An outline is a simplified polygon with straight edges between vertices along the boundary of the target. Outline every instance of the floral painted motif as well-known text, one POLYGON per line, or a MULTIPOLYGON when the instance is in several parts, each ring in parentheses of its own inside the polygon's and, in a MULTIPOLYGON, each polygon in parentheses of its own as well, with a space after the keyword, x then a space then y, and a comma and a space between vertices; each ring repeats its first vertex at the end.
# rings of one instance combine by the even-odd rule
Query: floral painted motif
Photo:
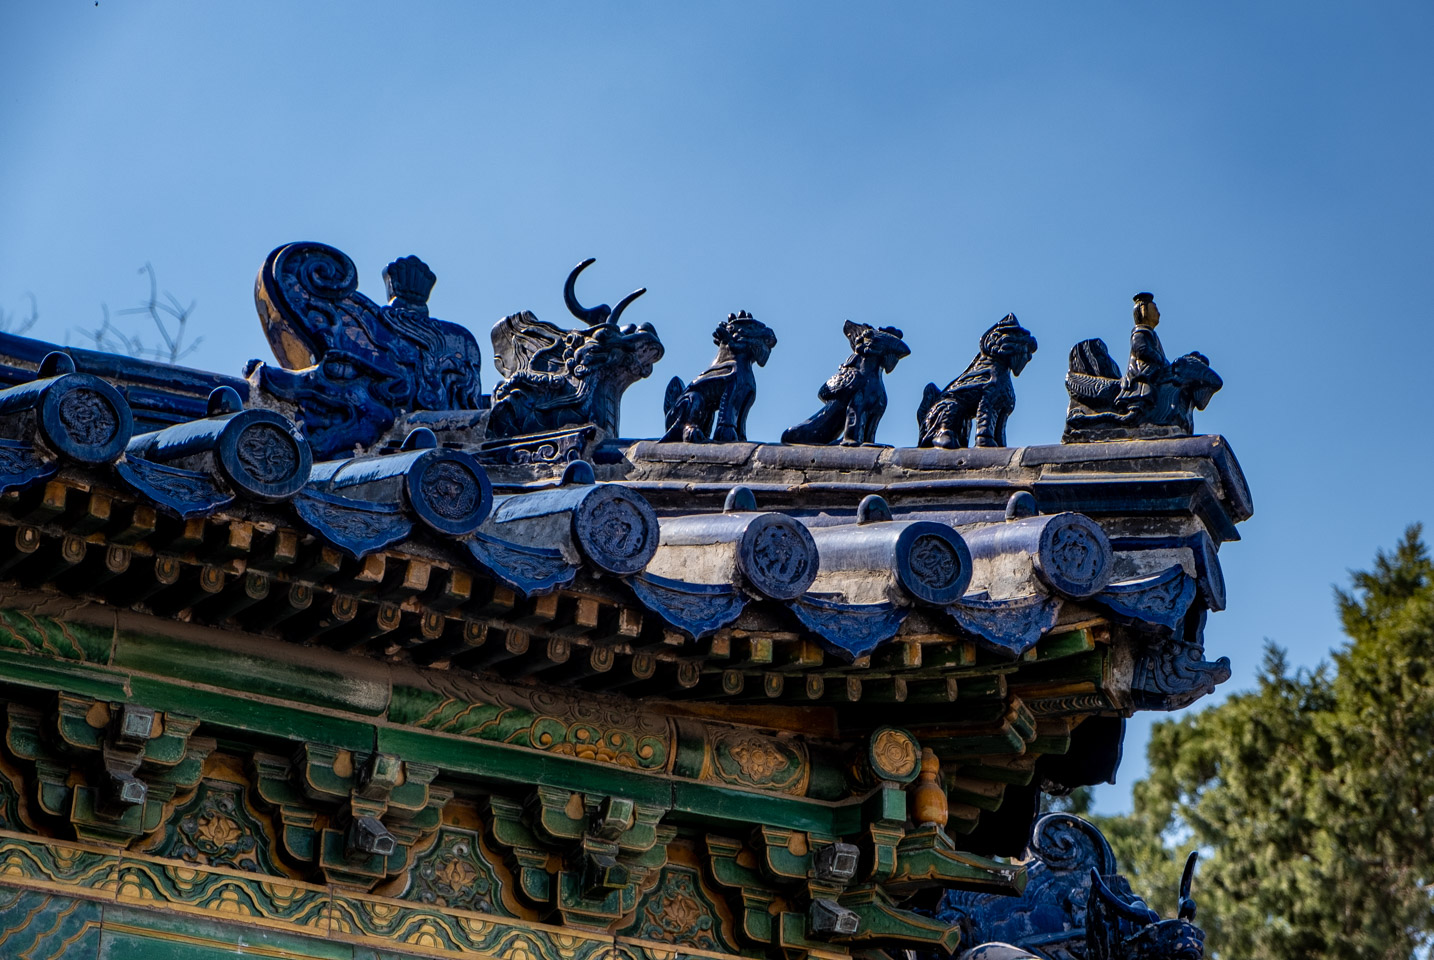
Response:
POLYGON ((200 819, 195 834, 198 838, 215 847, 224 847, 234 843, 241 838, 241 831, 234 821, 226 817, 215 814, 200 819))
POLYGON ((879 730, 873 738, 871 748, 871 760, 878 776, 900 782, 908 782, 916 776, 919 757, 916 743, 909 733, 890 727, 879 730))
POLYGON ((787 758, 768 742, 753 738, 740 741, 732 745, 731 752, 743 773, 754 781, 762 782, 771 780, 776 773, 787 765, 787 758))
POLYGON ((701 888, 696 871, 688 867, 670 865, 663 870, 659 883, 643 900, 631 923, 622 931, 620 935, 698 949, 725 952, 735 952, 732 946, 724 942, 715 907, 701 888))
POLYGON ((445 826, 432 847, 417 858, 411 872, 412 882, 401 898, 435 906, 469 910, 486 913, 500 912, 499 882, 490 865, 484 860, 477 835, 471 831, 445 826))
POLYGON ((245 805, 242 786, 220 780, 203 780, 190 800, 176 812, 164 839, 153 852, 162 856, 171 857, 194 863, 226 867, 254 873, 283 874, 268 856, 268 838, 260 821, 249 812, 245 805))
POLYGON ((804 748, 799 741, 789 741, 737 731, 717 734, 712 741, 712 771, 717 779, 730 784, 784 792, 799 795, 805 790, 808 767, 804 748))

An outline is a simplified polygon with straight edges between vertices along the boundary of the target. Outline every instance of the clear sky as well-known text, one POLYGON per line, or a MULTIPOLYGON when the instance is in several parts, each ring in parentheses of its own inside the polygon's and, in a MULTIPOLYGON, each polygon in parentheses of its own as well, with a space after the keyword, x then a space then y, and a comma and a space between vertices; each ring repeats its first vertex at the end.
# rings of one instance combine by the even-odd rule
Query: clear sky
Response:
MULTIPOLYGON (((133 0, 4 0, 0 15, 0 310, 24 314, 33 293, 42 319, 31 335, 83 343, 77 332, 145 294, 144 262, 194 311, 203 342, 190 364, 238 374, 246 358, 268 356, 251 300, 254 274, 271 248, 302 238, 332 243, 357 261, 366 293, 381 299, 380 269, 397 255, 419 254, 437 271, 434 315, 470 326, 486 348, 488 327, 521 308, 566 325, 560 284, 578 259, 597 256, 579 288, 586 300, 611 302, 640 285, 651 290, 625 317, 655 323, 668 351, 653 377, 627 392, 623 425, 628 436, 656 435, 665 381, 695 375, 712 359, 711 328, 728 312, 748 308, 780 335, 749 423, 754 438, 771 440, 816 409, 815 391, 847 353, 842 320, 901 326, 913 351, 887 382, 892 401, 879 440, 911 445, 921 387, 961 372, 985 327, 1013 310, 1042 346, 1019 381, 1012 444, 1055 443, 1062 432, 1066 354, 1074 341, 1100 335, 1123 357, 1133 292, 1155 292, 1168 354, 1201 349, 1227 382, 1196 427, 1228 436, 1253 486, 1257 515, 1222 552, 1231 608, 1210 618, 1207 648, 1235 664, 1226 692, 1250 685, 1266 637, 1312 666, 1339 640, 1330 591, 1414 521, 1430 520, 1431 190, 1434 7, 1427 3, 709 4, 140 3, 133 0)), ((1133 722, 1120 784, 1098 795, 1104 810, 1123 809, 1142 762, 1147 721, 1133 722)))

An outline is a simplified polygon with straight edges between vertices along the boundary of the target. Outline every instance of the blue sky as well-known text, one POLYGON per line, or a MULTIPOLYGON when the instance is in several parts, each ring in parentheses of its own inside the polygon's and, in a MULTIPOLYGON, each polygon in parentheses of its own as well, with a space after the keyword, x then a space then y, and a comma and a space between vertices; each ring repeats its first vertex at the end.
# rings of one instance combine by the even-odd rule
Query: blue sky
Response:
MULTIPOLYGON (((1434 8, 1426 4, 500 4, 11 2, 0 7, 0 309, 24 314, 33 293, 42 319, 31 335, 77 342, 102 309, 135 305, 147 289, 136 268, 152 262, 163 287, 196 304, 197 366, 231 372, 267 351, 252 304, 252 278, 268 250, 295 239, 325 240, 351 254, 372 297, 384 263, 413 252, 437 271, 433 312, 478 332, 519 308, 565 324, 560 283, 578 259, 598 257, 579 288, 590 302, 651 288, 626 316, 656 324, 668 351, 653 377, 628 391, 623 424, 629 436, 660 433, 661 390, 673 374, 688 379, 712 358, 711 327, 730 310, 749 309, 780 335, 749 423, 754 438, 771 440, 816 409, 815 390, 846 354, 843 319, 900 326, 913 350, 889 380, 891 403, 879 440, 910 445, 921 387, 960 373, 986 326, 1013 310, 1042 344, 1019 383, 1012 444, 1058 441, 1065 405, 1062 378, 1070 345, 1100 335, 1122 352, 1134 291, 1156 293, 1167 352, 1203 351, 1228 384, 1196 426, 1228 436, 1251 481, 1258 513, 1222 553, 1231 606, 1209 622, 1208 650, 1235 663, 1228 691, 1250 685, 1265 637, 1290 648, 1295 664, 1314 665, 1339 638, 1330 592, 1412 522, 1429 520, 1431 311, 1431 36, 1434 8)), ((1133 722, 1120 784, 1098 795, 1103 809, 1121 809, 1141 768, 1147 721, 1133 722)))

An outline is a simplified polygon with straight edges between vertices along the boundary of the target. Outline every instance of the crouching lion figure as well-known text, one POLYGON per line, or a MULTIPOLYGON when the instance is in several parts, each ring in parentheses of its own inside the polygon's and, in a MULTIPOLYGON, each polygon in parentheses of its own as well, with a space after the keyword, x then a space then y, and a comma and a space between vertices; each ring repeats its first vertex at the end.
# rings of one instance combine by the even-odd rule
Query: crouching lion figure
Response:
POLYGON ((714 362, 688 385, 675 376, 669 383, 664 402, 667 431, 660 442, 733 442, 746 441, 746 418, 756 396, 756 382, 752 365, 765 366, 777 339, 773 331, 745 310, 728 316, 714 331, 713 339, 719 349, 714 362))
POLYGON ((1014 314, 1009 314, 982 334, 978 354, 962 374, 940 391, 933 382, 927 385, 917 413, 920 446, 952 449, 970 447, 972 423, 976 427, 975 445, 979 447, 1006 447, 1006 423, 1016 403, 1012 376, 1019 376, 1037 349, 1037 341, 1029 331, 1020 325, 1014 314))

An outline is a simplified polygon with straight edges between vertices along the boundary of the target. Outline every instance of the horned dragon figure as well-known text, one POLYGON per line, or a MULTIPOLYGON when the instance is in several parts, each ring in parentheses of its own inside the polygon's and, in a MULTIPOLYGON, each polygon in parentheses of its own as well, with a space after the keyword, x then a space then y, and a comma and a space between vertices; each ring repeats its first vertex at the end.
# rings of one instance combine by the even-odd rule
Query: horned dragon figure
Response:
POLYGON ((1132 892, 1126 879, 1118 873, 1114 853, 1095 825, 1067 813, 1043 815, 1033 826, 1028 853, 1027 886, 1020 898, 964 891, 946 892, 936 912, 937 919, 962 927, 962 941, 975 944, 960 954, 958 960, 1203 960, 1204 932, 1195 924, 1196 905, 1190 894, 1198 854, 1188 856, 1180 885, 1177 917, 1163 920, 1132 892))
POLYGON ((1177 918, 1162 919, 1139 898, 1112 889, 1103 877, 1093 871, 1091 877, 1092 889, 1086 912, 1087 960, 1202 960, 1204 953, 1204 931, 1195 925, 1196 907, 1191 890, 1198 853, 1192 851, 1188 857, 1180 885, 1177 918))
POLYGON ((527 310, 502 319, 491 330, 495 365, 504 378, 493 391, 488 430, 490 437, 512 437, 592 423, 608 436, 618 436, 621 394, 633 383, 650 375, 654 364, 663 356, 664 349, 651 323, 619 325, 618 320, 633 301, 647 291, 643 287, 626 296, 615 306, 584 307, 576 298, 575 285, 578 275, 596 260, 588 258, 573 268, 564 286, 564 301, 571 314, 586 326, 571 331, 543 321, 527 310))
POLYGON ((728 316, 714 331, 713 339, 719 349, 714 362, 688 385, 675 376, 668 384, 664 405, 667 431, 661 442, 702 442, 708 439, 717 442, 747 441, 746 418, 756 396, 756 380, 751 366, 765 366, 777 339, 773 331, 745 310, 728 316))
POLYGON ((859 445, 875 443, 876 430, 888 404, 882 374, 892 372, 899 360, 911 353, 900 330, 893 327, 876 328, 870 325, 846 321, 843 329, 853 352, 841 365, 838 371, 817 392, 824 405, 817 413, 803 422, 783 432, 782 443, 859 445))
POLYGON ((352 260, 336 248, 313 241, 283 245, 268 255, 257 277, 255 296, 260 319, 279 366, 251 361, 246 371, 260 393, 294 409, 317 459, 327 459, 370 445, 381 438, 400 414, 417 410, 476 410, 482 407, 480 347, 465 327, 431 318, 426 303, 437 277, 418 257, 404 257, 389 264, 382 272, 390 302, 382 307, 358 292, 357 270, 352 260))
POLYGON ((927 385, 917 412, 920 447, 967 448, 971 442, 971 428, 975 426, 975 445, 979 447, 1004 447, 1006 443, 1006 423, 1016 404, 1012 376, 1019 376, 1037 349, 1037 341, 1031 333, 1019 324, 1014 314, 1009 314, 985 331, 980 341, 979 352, 963 373, 940 391, 933 382, 927 385))

